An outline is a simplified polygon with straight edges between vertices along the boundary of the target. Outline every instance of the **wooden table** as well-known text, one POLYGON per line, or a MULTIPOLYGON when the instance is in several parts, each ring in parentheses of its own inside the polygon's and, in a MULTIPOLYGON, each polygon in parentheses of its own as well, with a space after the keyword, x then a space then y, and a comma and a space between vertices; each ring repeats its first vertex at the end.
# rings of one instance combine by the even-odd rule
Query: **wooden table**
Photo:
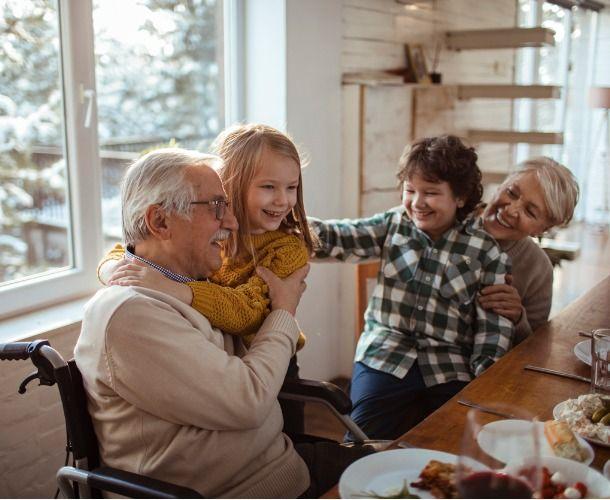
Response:
MULTIPOLYGON (((418 448, 425 448, 459 454, 462 434, 468 409, 456 402, 462 398, 488 406, 503 404, 525 409, 541 420, 552 419, 553 406, 562 401, 590 391, 587 383, 531 371, 523 370, 524 365, 530 364, 590 376, 590 368, 574 356, 573 346, 584 339, 577 333, 603 327, 610 327, 610 275, 566 308, 496 363, 435 412, 418 425, 399 438, 418 448)), ((595 456, 593 466, 599 470, 610 457, 610 448, 593 445, 595 456)), ((338 498, 338 486, 327 492, 322 498, 338 498)), ((489 415, 489 421, 498 420, 493 415, 489 415)))

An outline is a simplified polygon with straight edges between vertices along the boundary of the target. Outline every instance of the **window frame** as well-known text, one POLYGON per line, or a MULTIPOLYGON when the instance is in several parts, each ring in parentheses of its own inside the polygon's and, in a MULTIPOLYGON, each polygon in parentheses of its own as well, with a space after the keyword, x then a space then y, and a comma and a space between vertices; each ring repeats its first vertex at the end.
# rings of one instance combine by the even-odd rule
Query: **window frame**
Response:
MULTIPOLYGON (((59 24, 61 82, 64 98, 64 150, 67 169, 69 212, 68 244, 71 265, 69 269, 55 270, 0 285, 0 320, 12 317, 93 294, 99 287, 96 270, 103 251, 104 241, 102 219, 102 177, 97 125, 93 8, 92 0, 57 0, 59 24), (85 126, 85 118, 90 105, 91 113, 89 124, 85 126), (86 91, 93 96, 92 103, 86 96, 86 91)), ((220 66, 223 72, 221 126, 243 119, 244 88, 243 83, 243 0, 218 0, 221 13, 220 55, 223 59, 220 66)))
POLYGON ((94 291, 96 287, 96 266, 101 254, 102 231, 101 222, 101 180, 97 142, 96 118, 94 100, 91 124, 87 129, 83 125, 88 103, 83 94, 84 89, 95 90, 92 23, 82 22, 86 19, 91 19, 91 1, 72 2, 68 0, 58 0, 61 84, 64 96, 64 151, 67 168, 69 211, 68 246, 72 265, 69 269, 51 271, 5 284, 0 287, 0 318, 4 318, 83 296, 94 291))

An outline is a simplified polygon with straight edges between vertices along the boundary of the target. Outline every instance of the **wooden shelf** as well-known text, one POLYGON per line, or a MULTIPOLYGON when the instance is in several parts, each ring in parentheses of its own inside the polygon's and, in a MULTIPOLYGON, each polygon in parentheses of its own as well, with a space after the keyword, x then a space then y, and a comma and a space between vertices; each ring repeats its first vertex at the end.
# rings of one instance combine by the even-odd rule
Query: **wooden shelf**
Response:
POLYGON ((446 33, 446 44, 448 49, 454 50, 491 49, 529 47, 554 46, 554 33, 551 29, 539 27, 534 28, 518 28, 460 31, 451 31, 446 33))
POLYGON ((563 133, 553 132, 535 132, 531 131, 527 132, 511 131, 485 130, 475 130, 471 129, 466 132, 468 139, 473 142, 493 142, 506 143, 553 144, 563 144, 563 133))
POLYGON ((560 87, 556 86, 538 85, 520 85, 486 84, 478 85, 470 84, 468 85, 458 85, 458 99, 463 100, 478 98, 500 98, 517 99, 521 98, 540 99, 556 99, 560 97, 560 87))
POLYGON ((357 84, 374 86, 377 85, 405 85, 403 76, 389 73, 382 71, 364 71, 360 72, 343 73, 342 78, 342 84, 357 84))

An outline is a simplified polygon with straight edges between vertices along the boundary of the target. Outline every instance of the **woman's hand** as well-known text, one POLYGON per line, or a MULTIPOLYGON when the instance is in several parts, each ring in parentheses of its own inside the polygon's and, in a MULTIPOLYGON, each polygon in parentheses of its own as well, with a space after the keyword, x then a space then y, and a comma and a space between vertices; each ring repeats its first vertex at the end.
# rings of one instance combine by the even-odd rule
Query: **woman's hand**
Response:
POLYGON ((518 323, 521 318, 523 309, 520 295, 516 288, 512 286, 512 275, 506 275, 506 280, 507 284, 499 285, 491 285, 483 288, 478 298, 479 304, 485 309, 491 310, 511 320, 514 324, 518 323))
POLYGON ((109 285, 132 286, 138 286, 155 290, 165 293, 172 296, 185 303, 190 305, 193 297, 191 288, 185 284, 176 282, 166 277, 159 271, 137 260, 130 260, 122 259, 114 271, 108 283, 109 285))

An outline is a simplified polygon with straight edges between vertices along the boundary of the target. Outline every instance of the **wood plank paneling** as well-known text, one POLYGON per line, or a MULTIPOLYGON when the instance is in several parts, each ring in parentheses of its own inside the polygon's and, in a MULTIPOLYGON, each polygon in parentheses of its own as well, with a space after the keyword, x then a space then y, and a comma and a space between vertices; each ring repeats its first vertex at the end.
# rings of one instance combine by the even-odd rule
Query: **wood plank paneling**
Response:
MULTIPOLYGON (((516 2, 512 0, 495 0, 491 2, 476 0, 441 0, 416 2, 412 5, 401 5, 393 0, 343 0, 343 38, 342 69, 344 73, 391 69, 404 67, 404 44, 422 44, 430 72, 435 53, 439 49, 437 70, 442 74, 443 83, 450 86, 420 88, 415 86, 409 90, 381 86, 375 91, 366 86, 367 102, 364 112, 365 126, 363 131, 361 192, 359 204, 361 215, 370 215, 400 202, 400 195, 385 191, 394 187, 397 163, 404 146, 417 137, 450 133, 464 136, 468 129, 512 129, 512 104, 511 100, 481 99, 461 101, 457 99, 457 88, 450 84, 513 84, 515 53, 514 49, 494 50, 458 51, 449 50, 444 46, 445 32, 453 30, 477 30, 514 27, 516 18, 516 2), (417 93, 409 116, 402 96, 407 92, 417 93)), ((484 171, 504 173, 510 171, 513 147, 508 144, 489 143, 477 145, 479 164, 484 171)))
POLYGON ((362 192, 396 187, 396 175, 398 160, 405 147, 411 140, 412 97, 414 92, 418 91, 407 85, 400 86, 382 86, 376 87, 364 86, 364 118, 362 162, 362 192))

